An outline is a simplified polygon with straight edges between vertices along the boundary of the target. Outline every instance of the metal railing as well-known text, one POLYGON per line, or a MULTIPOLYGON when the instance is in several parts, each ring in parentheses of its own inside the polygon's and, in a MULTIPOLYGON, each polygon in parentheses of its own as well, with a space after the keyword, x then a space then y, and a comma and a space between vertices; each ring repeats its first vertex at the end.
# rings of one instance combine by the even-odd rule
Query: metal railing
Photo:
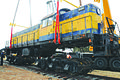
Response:
POLYGON ((13 42, 13 47, 19 47, 19 46, 23 47, 24 45, 29 46, 27 45, 31 44, 35 45, 35 41, 36 39, 35 38, 37 37, 34 37, 40 35, 38 34, 37 34, 39 30, 38 30, 33 33, 27 34, 22 36, 18 36, 16 39, 12 40, 13 42), (32 38, 30 40, 30 38, 32 34, 32 38), (17 40, 22 39, 19 41, 17 40), (26 38, 25 40, 23 39, 26 38), (30 43, 28 42, 31 41, 30 43), (15 44, 16 41, 16 46, 15 44), (35 35, 36 34, 38 35, 35 35), (19 42, 19 43, 18 44, 18 42, 19 42))
MULTIPOLYGON (((81 19, 84 19, 85 22, 84 23, 85 23, 85 26, 84 26, 85 27, 85 36, 87 32, 86 30, 87 29, 86 23, 87 23, 86 18, 90 17, 90 21, 91 21, 91 35, 92 35, 92 31, 93 31, 93 25, 92 25, 92 16, 90 15, 73 20, 60 24, 60 33, 61 33, 60 36, 61 37, 61 34, 62 34, 62 29, 64 24, 70 23, 71 25, 70 27, 72 28, 70 29, 72 33, 71 35, 73 40, 73 30, 74 30, 73 26, 74 24, 73 23, 74 21, 81 20, 81 19)), ((80 27, 80 25, 78 25, 80 27)), ((55 26, 53 26, 54 28, 55 26)), ((54 37, 54 34, 53 37, 54 37)), ((82 26, 83 27, 83 26, 82 26)), ((62 38, 61 38, 62 39, 62 38)), ((92 39, 92 38, 91 38, 92 39)))
MULTIPOLYGON (((16 44, 18 48, 19 44, 20 46, 20 42, 22 47, 24 45, 24 41, 23 40, 25 36, 27 36, 26 45, 29 45, 29 41, 30 41, 32 42, 30 43, 34 45, 35 43, 35 36, 40 35, 38 34, 36 35, 36 32, 37 34, 39 30, 38 30, 33 33, 22 36, 19 36, 22 38, 17 37, 16 42, 17 40, 16 44), (31 41, 30 38, 28 42, 28 37, 29 39, 32 34, 33 36, 32 35, 33 39, 32 37, 31 41), (21 42, 20 40, 18 44, 18 41, 18 39, 21 39, 21 42)), ((85 23, 84 21, 85 25, 84 28, 85 26, 85 36, 87 32, 86 29, 87 29, 86 22, 87 24, 86 18, 90 17, 91 25, 91 32, 90 32, 92 36, 92 30, 93 32, 92 28, 93 30, 92 20, 92 16, 90 15, 87 16, 83 17, 73 20, 60 24, 60 33, 62 33, 62 29, 64 24, 70 23, 71 24, 70 28, 71 26, 71 32, 72 32, 71 36, 73 40, 73 29, 74 31, 73 24, 74 26, 73 22, 79 20, 84 19, 85 23)), ((13 39, 13 47, 15 47, 14 44, 15 39, 14 41, 13 39)), ((53 27, 55 27, 54 24, 53 27)), ((79 24, 78 26, 80 26, 79 24)), ((61 35, 59 36, 61 37, 61 35)), ((82 25, 82 27, 83 27, 83 26, 82 25)), ((53 36, 54 38, 54 35, 53 36)), ((62 39, 63 38, 61 38, 61 39, 62 39)), ((91 39, 92 39, 92 38, 91 37, 91 39)))

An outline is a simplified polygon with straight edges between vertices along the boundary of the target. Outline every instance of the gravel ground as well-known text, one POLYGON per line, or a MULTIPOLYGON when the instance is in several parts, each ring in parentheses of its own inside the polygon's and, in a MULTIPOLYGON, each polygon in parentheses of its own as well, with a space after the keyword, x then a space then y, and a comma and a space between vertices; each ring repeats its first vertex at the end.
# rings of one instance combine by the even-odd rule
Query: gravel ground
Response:
POLYGON ((0 66, 0 80, 61 80, 59 79, 53 78, 46 76, 44 76, 40 74, 34 73, 34 72, 21 69, 13 67, 14 66, 5 65, 4 66, 0 66))
MULTIPOLYGON (((0 80, 61 80, 63 79, 59 79, 47 76, 46 74, 46 76, 38 73, 35 73, 35 72, 22 69, 14 67, 14 66, 9 65, 6 63, 5 62, 3 66, 0 66, 0 80)), ((120 72, 109 71, 99 70, 95 70, 90 73, 87 74, 89 74, 101 76, 104 76, 114 78, 120 79, 120 72)))

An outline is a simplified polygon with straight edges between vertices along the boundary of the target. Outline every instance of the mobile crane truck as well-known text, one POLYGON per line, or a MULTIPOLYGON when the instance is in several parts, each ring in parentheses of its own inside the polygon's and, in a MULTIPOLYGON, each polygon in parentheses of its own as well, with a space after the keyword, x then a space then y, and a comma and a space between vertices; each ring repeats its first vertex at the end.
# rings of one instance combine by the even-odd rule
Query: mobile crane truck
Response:
MULTIPOLYGON (((120 71, 120 48, 119 44, 120 44, 119 36, 117 35, 116 34, 115 29, 117 26, 119 31, 119 28, 117 22, 113 21, 112 19, 110 10, 108 0, 102 0, 103 4, 104 13, 102 15, 102 22, 100 23, 98 23, 98 27, 99 31, 100 34, 94 34, 92 38, 91 37, 92 45, 86 47, 82 47, 80 48, 81 52, 85 52, 83 53, 81 53, 85 56, 83 57, 89 60, 94 60, 95 64, 95 68, 100 69, 105 69, 110 68, 111 70, 115 70, 120 71), (85 49, 86 50, 88 50, 86 51, 90 53, 86 53, 85 49), (91 53, 93 54, 90 54, 91 53)), ((96 2, 100 2, 100 0, 93 0, 96 2)))

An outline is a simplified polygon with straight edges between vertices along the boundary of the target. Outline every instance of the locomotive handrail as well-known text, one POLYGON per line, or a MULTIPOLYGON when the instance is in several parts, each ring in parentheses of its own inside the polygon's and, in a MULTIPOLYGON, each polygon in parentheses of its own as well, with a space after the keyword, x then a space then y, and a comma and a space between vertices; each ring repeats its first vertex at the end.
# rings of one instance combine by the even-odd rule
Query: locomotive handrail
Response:
MULTIPOLYGON (((62 25, 71 22, 71 32, 72 32, 72 38, 73 38, 73 21, 80 20, 80 19, 85 19, 85 34, 86 34, 86 18, 89 17, 91 18, 91 28, 93 28, 93 26, 92 26, 92 16, 91 15, 88 15, 89 16, 81 17, 81 18, 77 18, 78 19, 73 20, 60 24, 60 33, 62 33, 61 29, 62 30, 62 25)), ((31 33, 26 35, 21 36, 21 46, 23 46, 23 37, 27 36, 27 41, 26 42, 27 42, 27 46, 29 43, 28 43, 28 37, 29 35, 33 35, 33 39, 32 40, 33 41, 33 45, 35 43, 35 37, 37 32, 38 32, 38 30, 33 33, 31 33)), ((13 40, 13 44, 14 44, 14 40, 13 40)), ((18 41, 17 41, 17 45, 18 45, 18 41)), ((53 25, 54 28, 54 25, 53 25)), ((92 33, 92 31, 91 32, 92 33)), ((53 35, 54 36, 54 35, 53 35)), ((92 39, 92 38, 91 38, 92 39)), ((18 39, 17 40, 18 40, 18 39)), ((31 41, 31 40, 30 40, 31 41)))
MULTIPOLYGON (((90 15, 88 16, 87 16, 80 18, 70 21, 60 24, 61 25, 71 22, 78 20, 85 18, 86 19, 87 17, 91 17, 91 28, 93 28, 92 23, 92 16, 90 15)), ((86 20, 85 21, 85 26, 86 26, 86 20)), ((86 32, 86 31, 85 30, 85 32, 86 32)), ((91 32, 92 34, 92 31, 91 32)), ((86 27, 85 27, 85 28, 86 28, 86 27)))
MULTIPOLYGON (((88 17, 91 17, 91 26, 93 29, 92 22, 92 16, 90 15, 88 16, 87 16, 80 18, 70 21, 60 24, 61 25, 71 22, 81 19, 88 17)), ((54 25, 53 27, 55 27, 54 25)))
MULTIPOLYGON (((71 30, 72 34, 72 40, 73 38, 73 21, 79 20, 85 18, 85 20, 88 16, 89 17, 91 18, 91 28, 93 29, 92 21, 92 16, 90 15, 83 17, 73 20, 60 24, 60 32, 61 33, 62 33, 62 25, 67 23, 71 22, 71 26, 72 32, 71 30)), ((86 34, 86 20, 85 21, 85 36, 86 34)), ((93 30, 91 30, 91 42, 92 40, 92 32, 93 30)), ((60 34, 60 37, 62 40, 61 36, 62 35, 60 34)), ((54 24, 53 27, 55 27, 54 24)), ((53 34, 53 36, 54 36, 54 35, 53 34)))
MULTIPOLYGON (((73 21, 80 20, 80 19, 85 19, 85 34, 86 34, 86 18, 89 17, 91 18, 91 28, 93 29, 93 25, 92 25, 92 16, 90 15, 80 18, 73 20, 60 24, 60 34, 62 29, 62 25, 71 22, 71 29, 72 29, 71 33, 72 32, 72 39, 73 39, 73 21)), ((92 30, 91 30, 91 35, 92 35, 92 30)), ((92 37, 92 36, 91 36, 92 37)), ((91 39, 92 39, 92 38, 91 39)))
POLYGON ((33 35, 33 36, 32 40, 29 41, 33 41, 33 44, 35 44, 35 33, 39 32, 37 31, 39 30, 36 31, 32 33, 21 36, 21 40, 22 38, 21 42, 23 45, 23 37, 27 36, 27 41, 26 39, 27 45, 29 44, 28 41, 28 36, 33 35))
POLYGON ((16 42, 16 47, 18 47, 20 45, 18 44, 21 43, 21 46, 23 46, 23 40, 26 35, 27 37, 27 42, 26 40, 28 46, 28 36, 32 34, 34 34, 33 37, 34 39, 33 39, 35 43, 35 34, 36 33, 39 31, 35 31, 34 33, 27 34, 25 35, 19 36, 15 39, 12 40, 13 44, 13 47, 15 47, 15 40, 16 42), (18 41, 19 39, 17 38, 21 38, 21 41, 20 42, 18 41), (19 42, 20 43, 18 43, 18 42, 19 42))

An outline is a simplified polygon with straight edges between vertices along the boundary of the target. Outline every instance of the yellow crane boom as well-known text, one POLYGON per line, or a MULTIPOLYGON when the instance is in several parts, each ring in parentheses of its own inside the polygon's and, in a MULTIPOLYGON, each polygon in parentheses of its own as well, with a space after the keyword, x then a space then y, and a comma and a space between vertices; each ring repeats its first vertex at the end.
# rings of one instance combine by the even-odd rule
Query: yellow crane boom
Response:
MULTIPOLYGON (((107 18, 112 19, 111 13, 108 0, 102 0, 102 2, 103 6, 102 4, 104 12, 102 15, 102 19, 104 24, 103 31, 103 33, 107 33, 107 29, 109 28, 108 21, 107 23, 106 17, 109 17, 107 18)), ((109 24, 112 25, 113 25, 113 21, 109 20, 109 24)), ((100 0, 94 0, 94 2, 96 2, 100 3, 100 0)))

